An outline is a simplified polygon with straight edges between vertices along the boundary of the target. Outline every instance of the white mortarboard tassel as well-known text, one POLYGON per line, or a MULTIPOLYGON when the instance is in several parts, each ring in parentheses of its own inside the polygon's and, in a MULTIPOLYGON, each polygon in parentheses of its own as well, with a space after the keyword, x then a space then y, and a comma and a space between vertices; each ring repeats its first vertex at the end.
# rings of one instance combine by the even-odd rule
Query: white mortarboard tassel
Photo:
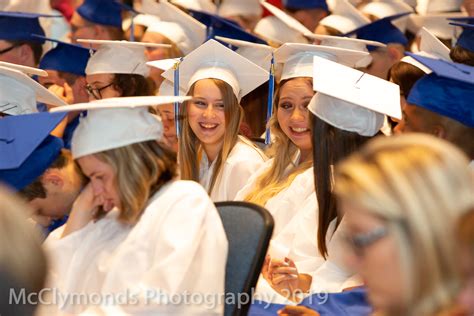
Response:
POLYGON ((148 77, 149 69, 146 65, 147 59, 145 55, 145 49, 148 47, 159 47, 170 48, 172 45, 164 44, 158 44, 135 42, 104 40, 91 40, 79 39, 77 42, 95 44, 100 44, 99 48, 90 58, 85 71, 87 75, 108 73, 113 74, 136 74, 148 77))
POLYGON ((332 28, 344 34, 348 33, 365 25, 370 23, 370 20, 366 17, 347 0, 336 0, 334 5, 334 9, 332 10, 332 14, 322 19, 320 22, 321 25, 332 28))
MULTIPOLYGON (((191 86, 200 79, 219 79, 225 82, 231 86, 236 97, 240 101, 242 97, 249 93, 268 80, 268 72, 225 46, 214 40, 209 40, 184 58, 179 66, 180 86, 184 91, 188 92, 191 86)), ((174 82, 174 72, 172 68, 161 75, 166 79, 174 82)))
POLYGON ((38 112, 37 107, 37 102, 41 102, 49 105, 58 106, 67 105, 64 101, 32 79, 27 75, 37 71, 27 71, 27 67, 20 67, 24 72, 12 68, 0 66, 0 112, 10 115, 18 115, 38 112))
MULTIPOLYGON (((416 54, 422 56, 451 61, 450 55, 450 49, 443 44, 438 38, 423 27, 420 33, 421 38, 420 47, 420 51, 416 54)), ((427 74, 429 74, 433 71, 427 67, 410 56, 405 56, 400 60, 410 64, 418 68, 427 74)))
POLYGON ((313 88, 317 92, 309 104, 308 109, 319 118, 331 125, 343 130, 357 133, 363 136, 374 136, 384 124, 384 114, 401 120, 400 95, 399 86, 390 82, 362 72, 319 57, 314 57, 314 65, 313 88))
POLYGON ((275 63, 277 66, 277 77, 280 77, 278 81, 299 77, 313 77, 313 57, 318 56, 352 67, 356 66, 358 62, 367 58, 370 54, 366 52, 328 46, 305 44, 296 44, 289 43, 285 44, 275 51, 275 63))
POLYGON ((152 140, 160 140, 163 135, 163 126, 161 120, 158 116, 152 114, 148 111, 148 107, 152 106, 177 102, 183 102, 190 99, 189 97, 157 96, 152 97, 132 97, 112 98, 79 104, 54 108, 50 112, 88 110, 87 116, 80 118, 80 122, 73 135, 71 149, 74 159, 116 148, 122 147, 136 143, 152 140))

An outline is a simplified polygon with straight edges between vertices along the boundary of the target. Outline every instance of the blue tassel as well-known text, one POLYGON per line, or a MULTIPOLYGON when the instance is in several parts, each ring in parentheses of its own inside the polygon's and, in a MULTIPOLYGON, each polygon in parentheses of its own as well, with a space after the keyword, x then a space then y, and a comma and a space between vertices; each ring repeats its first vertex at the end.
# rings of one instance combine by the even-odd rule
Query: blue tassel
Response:
POLYGON ((274 84, 275 84, 274 75, 275 71, 274 66, 274 57, 272 53, 271 65, 270 69, 269 82, 269 88, 267 104, 267 113, 266 124, 267 126, 265 138, 265 144, 269 145, 271 142, 270 128, 269 128, 268 124, 273 112, 273 104, 274 84))
MULTIPOLYGON (((174 70, 174 96, 179 96, 179 85, 180 87, 179 80, 179 65, 183 59, 184 58, 180 58, 178 62, 176 62, 173 68, 174 70)), ((174 108, 176 132, 178 139, 180 134, 179 113, 179 102, 175 102, 174 104, 174 108)))

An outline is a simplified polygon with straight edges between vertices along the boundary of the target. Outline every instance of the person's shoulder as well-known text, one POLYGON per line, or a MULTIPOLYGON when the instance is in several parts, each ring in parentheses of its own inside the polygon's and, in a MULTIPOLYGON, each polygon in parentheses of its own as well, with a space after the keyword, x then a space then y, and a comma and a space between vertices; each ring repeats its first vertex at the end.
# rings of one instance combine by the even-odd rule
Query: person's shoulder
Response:
POLYGON ((198 183, 194 181, 186 180, 174 180, 167 184, 155 194, 155 196, 166 195, 167 197, 174 196, 181 198, 185 195, 188 196, 192 195, 193 196, 207 196, 207 193, 202 186, 198 183))
POLYGON ((243 161, 253 161, 266 162, 267 158, 265 154, 249 140, 243 137, 239 137, 239 138, 227 160, 228 163, 233 163, 243 161))

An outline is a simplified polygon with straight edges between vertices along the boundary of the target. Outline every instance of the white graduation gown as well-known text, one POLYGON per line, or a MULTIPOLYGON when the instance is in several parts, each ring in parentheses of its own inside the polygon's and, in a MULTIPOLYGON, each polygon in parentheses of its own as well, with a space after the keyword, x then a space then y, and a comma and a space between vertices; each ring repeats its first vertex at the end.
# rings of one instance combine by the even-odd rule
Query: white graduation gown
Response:
POLYGON ((228 243, 220 217, 213 203, 200 185, 191 181, 173 181, 165 186, 151 198, 139 221, 133 226, 125 226, 117 222, 113 213, 95 223, 90 223, 82 229, 60 239, 61 231, 57 231, 48 237, 44 246, 52 262, 48 286, 56 287, 67 293, 91 293, 112 294, 114 298, 129 297, 128 305, 112 306, 103 302, 98 306, 66 306, 66 312, 81 312, 87 307, 86 315, 119 315, 123 313, 138 315, 223 315, 223 303, 211 304, 190 304, 185 302, 186 295, 195 294, 218 296, 224 294, 225 272, 228 243), (179 299, 181 304, 163 304, 164 298, 179 299), (152 299, 161 296, 161 305, 152 299))
MULTIPOLYGON (((222 165, 219 177, 217 179, 210 196, 214 202, 225 201, 233 201, 238 191, 246 184, 249 179, 266 161, 266 157, 261 150, 257 148, 248 140, 239 136, 239 139, 230 153, 226 161, 222 165)), ((200 164, 200 183, 208 192, 215 167, 215 160, 210 166, 204 151, 200 164)))

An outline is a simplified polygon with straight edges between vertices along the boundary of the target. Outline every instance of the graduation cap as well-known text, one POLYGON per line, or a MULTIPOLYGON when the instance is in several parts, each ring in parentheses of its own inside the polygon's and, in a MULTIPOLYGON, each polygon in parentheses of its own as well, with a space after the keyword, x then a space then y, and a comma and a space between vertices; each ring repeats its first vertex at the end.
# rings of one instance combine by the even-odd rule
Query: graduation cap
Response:
MULTIPOLYGON (((147 65, 161 70, 166 71, 173 68, 176 64, 180 62, 180 58, 171 58, 169 59, 164 59, 151 61, 147 62, 147 65)), ((172 81, 165 79, 161 84, 158 90, 157 95, 162 96, 169 96, 174 95, 174 86, 172 81)), ((186 95, 186 92, 180 88, 179 95, 186 95)))
POLYGON ((64 101, 31 78, 26 73, 11 68, 0 66, 0 112, 10 115, 17 115, 37 112, 37 102, 58 106, 65 105, 64 101))
POLYGON ((269 3, 264 0, 261 0, 261 5, 266 9, 274 16, 284 23, 290 28, 298 32, 303 35, 309 34, 313 34, 313 32, 307 28, 301 23, 297 20, 282 10, 275 6, 269 3))
POLYGON ((289 27, 283 22, 275 16, 267 16, 259 20, 257 24, 254 29, 254 33, 263 38, 273 46, 279 46, 285 43, 308 43, 307 38, 303 36, 300 32, 296 31, 289 27))
POLYGON ((264 40, 255 35, 244 30, 239 25, 234 22, 217 15, 203 12, 191 11, 190 12, 191 15, 202 23, 207 26, 207 39, 211 39, 218 36, 230 38, 245 41, 261 44, 267 44, 264 40))
POLYGON ((62 140, 49 135, 52 130, 63 120, 66 114, 62 113, 50 114, 52 113, 37 113, 17 116, 8 116, 0 120, 0 151, 2 154, 0 158, 0 181, 5 183, 16 190, 20 190, 27 186, 44 173, 58 156, 63 146, 62 140))
POLYGON ((383 18, 375 21, 369 24, 363 26, 357 29, 345 34, 345 36, 356 35, 358 39, 370 40, 380 42, 386 44, 393 43, 397 43, 406 46, 408 43, 408 41, 404 34, 396 27, 391 22, 395 20, 407 15, 407 13, 383 18))
POLYGON ((167 2, 161 2, 159 3, 151 3, 147 4, 145 13, 150 14, 154 14, 159 17, 162 21, 150 24, 146 32, 152 32, 161 34, 176 44, 179 49, 185 54, 187 54, 203 43, 206 39, 206 26, 198 20, 187 14, 174 5, 167 2))
POLYGON ((315 115, 329 124, 343 130, 357 133, 363 136, 374 136, 384 124, 384 114, 401 120, 400 93, 399 86, 393 83, 320 57, 315 56, 314 62, 313 89, 317 92, 307 108, 315 115))
POLYGON ((217 11, 216 5, 210 0, 172 0, 171 2, 174 4, 178 5, 186 9, 191 10, 209 13, 214 15, 217 11))
POLYGON ((260 17, 264 11, 260 5, 259 0, 224 0, 218 8, 218 15, 223 17, 234 16, 246 16, 251 15, 260 17))
POLYGON ((291 9, 299 10, 310 9, 322 9, 326 11, 330 11, 329 10, 326 0, 307 0, 303 1, 299 0, 283 0, 282 3, 284 7, 291 9))
POLYGON ((422 15, 426 15, 432 13, 456 12, 460 11, 463 0, 417 0, 417 4, 416 9, 417 12, 422 15))
POLYGON ((271 56, 275 49, 273 47, 266 45, 224 37, 216 36, 215 39, 229 46, 230 49, 235 48, 235 51, 240 55, 246 58, 264 69, 269 69, 271 64, 271 56))
POLYGON ((61 17, 61 15, 52 15, 31 13, 19 12, 12 12, 0 11, 0 40, 17 41, 30 41, 44 43, 44 40, 32 36, 32 34, 45 35, 45 33, 39 22, 39 17, 52 18, 61 17))
POLYGON ((82 4, 76 10, 79 15, 86 20, 93 23, 103 25, 110 26, 122 29, 122 7, 120 3, 114 0, 84 0, 82 4))
MULTIPOLYGON (((449 48, 444 45, 440 40, 425 28, 422 28, 420 34, 421 38, 420 47, 420 52, 416 52, 417 55, 436 58, 451 61, 449 48)), ((425 66, 412 57, 410 56, 405 56, 400 61, 408 63, 418 68, 427 74, 432 73, 431 69, 425 66)))
POLYGON ((449 24, 448 19, 456 18, 465 16, 464 13, 440 13, 436 14, 420 15, 413 14, 409 17, 408 22, 408 30, 416 35, 423 26, 436 36, 443 39, 449 39, 453 38, 455 31, 455 26, 449 24))
POLYGON ((422 56, 411 54, 412 57, 432 70, 431 74, 425 76, 417 81, 411 90, 407 100, 407 102, 424 108, 431 111, 450 118, 470 127, 474 127, 474 108, 471 103, 474 97, 474 67, 469 66, 440 59, 434 59, 422 56))
MULTIPOLYGON (((413 7, 407 4, 401 0, 379 0, 368 3, 364 6, 361 11, 367 15, 371 15, 379 19, 400 14, 407 14, 414 13, 413 7)), ((401 18, 396 20, 391 23, 395 26, 401 30, 399 31, 405 32, 407 26, 408 16, 401 18)))
POLYGON ((100 45, 98 49, 90 58, 87 64, 85 71, 87 75, 107 73, 116 74, 136 74, 144 76, 148 76, 149 70, 146 65, 147 59, 145 55, 145 49, 148 47, 162 47, 169 48, 172 46, 168 44, 161 44, 134 42, 124 41, 79 39, 78 42, 100 45))
POLYGON ((312 77, 313 73, 313 57, 317 56, 325 58, 348 66, 353 67, 361 60, 369 56, 369 52, 358 51, 342 48, 318 45, 288 43, 285 44, 275 51, 275 62, 278 68, 281 68, 281 76, 280 80, 284 80, 297 77, 312 77))
POLYGON ((16 70, 21 72, 29 76, 34 76, 47 77, 48 75, 49 74, 45 71, 41 69, 36 68, 17 64, 0 61, 0 66, 16 70))
POLYGON ((462 32, 458 38, 456 44, 465 49, 469 51, 474 52, 474 17, 469 17, 471 18, 465 18, 451 19, 456 22, 451 22, 450 24, 455 26, 459 26, 463 28, 462 32), (461 23, 461 22, 465 22, 466 23, 461 23))
MULTIPOLYGON (((216 41, 211 39, 192 52, 183 59, 179 66, 179 83, 181 88, 187 92, 192 85, 197 81, 203 79, 218 79, 223 81, 230 85, 237 99, 240 101, 242 97, 249 93, 268 80, 269 76, 268 72, 235 52, 216 41)), ((173 69, 170 69, 161 75, 165 78, 176 83, 173 69)))
POLYGON ((74 159, 112 149, 130 145, 136 143, 153 140, 160 140, 163 135, 163 127, 160 118, 152 114, 148 111, 148 107, 153 106, 178 102, 183 102, 192 98, 189 97, 158 96, 150 96, 146 97, 125 97, 104 99, 91 102, 71 105, 52 109, 51 112, 88 111, 87 117, 81 117, 80 122, 74 133, 71 144, 71 149, 74 159))
POLYGON ((91 54, 91 50, 81 46, 72 44, 49 38, 36 36, 38 37, 57 44, 57 45, 46 53, 42 58, 38 67, 45 70, 52 70, 70 73, 82 76, 85 76, 85 69, 91 54))
POLYGON ((319 23, 321 25, 332 28, 344 34, 348 33, 352 31, 370 23, 371 21, 366 17, 347 0, 336 0, 335 5, 330 15, 322 19, 319 23))

